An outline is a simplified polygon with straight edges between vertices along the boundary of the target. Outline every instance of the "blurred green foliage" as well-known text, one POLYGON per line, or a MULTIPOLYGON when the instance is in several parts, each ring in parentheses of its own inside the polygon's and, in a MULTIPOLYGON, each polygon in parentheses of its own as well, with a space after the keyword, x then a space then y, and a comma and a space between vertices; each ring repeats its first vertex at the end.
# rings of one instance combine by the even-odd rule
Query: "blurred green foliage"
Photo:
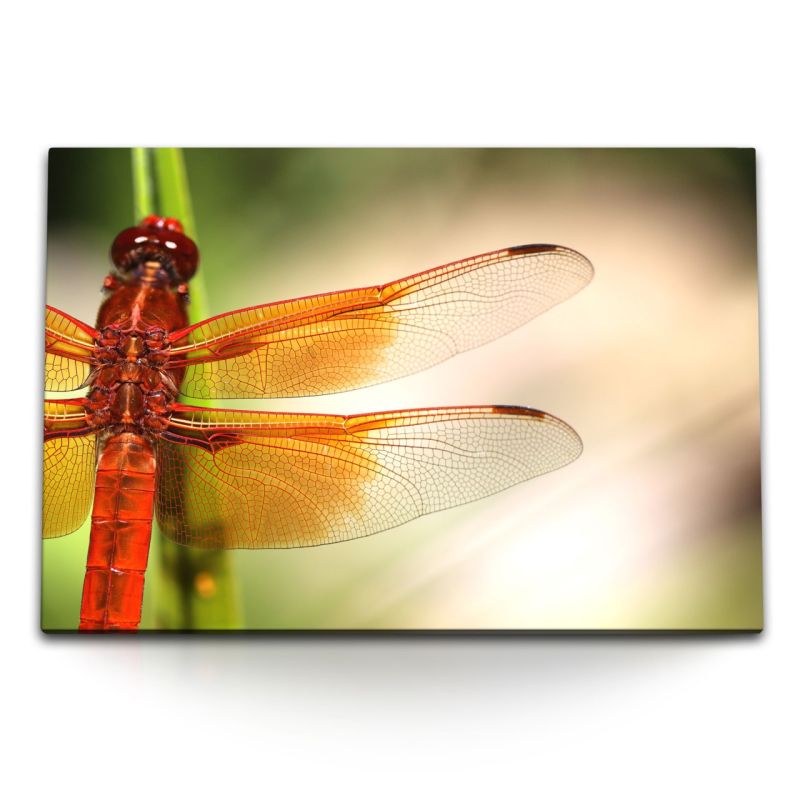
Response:
MULTIPOLYGON (((251 242, 241 241, 242 207, 272 208, 271 214, 253 219, 254 237, 278 242, 301 234, 308 226, 324 224, 334 207, 341 216, 380 200, 382 195, 414 187, 419 191, 436 191, 456 181, 465 187, 514 186, 557 179, 560 184, 584 179, 587 172, 636 174, 644 184, 704 193, 724 201, 733 198, 749 200, 742 215, 745 226, 754 226, 755 183, 755 151, 748 149, 525 149, 367 149, 333 150, 307 149, 189 149, 184 151, 198 226, 204 236, 235 218, 236 238, 228 241, 228 246, 245 250, 251 242)), ((107 231, 110 239, 124 221, 133 217, 130 154, 128 149, 52 149, 49 155, 48 225, 53 228, 90 224, 107 231)))

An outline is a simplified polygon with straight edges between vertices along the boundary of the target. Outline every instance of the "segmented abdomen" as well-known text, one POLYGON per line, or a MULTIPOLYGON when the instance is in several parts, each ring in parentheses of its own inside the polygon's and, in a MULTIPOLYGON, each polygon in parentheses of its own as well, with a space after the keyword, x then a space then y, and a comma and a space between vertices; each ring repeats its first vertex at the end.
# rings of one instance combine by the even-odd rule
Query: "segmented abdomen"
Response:
POLYGON ((126 432, 111 435, 103 444, 98 464, 90 540, 81 608, 80 630, 136 630, 140 621, 144 584, 151 534, 155 485, 155 455, 151 442, 139 433, 126 432))

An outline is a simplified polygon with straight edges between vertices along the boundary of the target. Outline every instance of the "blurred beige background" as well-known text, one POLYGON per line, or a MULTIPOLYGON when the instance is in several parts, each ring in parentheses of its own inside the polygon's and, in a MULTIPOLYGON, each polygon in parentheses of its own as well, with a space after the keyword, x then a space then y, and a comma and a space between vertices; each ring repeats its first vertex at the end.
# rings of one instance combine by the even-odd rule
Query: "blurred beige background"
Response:
MULTIPOLYGON (((218 406, 353 413, 403 407, 492 403, 528 405, 551 412, 573 425, 584 441, 585 452, 575 464, 482 501, 431 516, 369 538, 326 547, 287 551, 247 551, 233 553, 245 626, 259 628, 637 629, 756 629, 762 625, 757 285, 754 152, 739 150, 480 150, 208 151, 186 152, 211 314, 257 303, 395 279, 427 267, 509 245, 549 241, 579 250, 595 264, 595 280, 582 292, 511 335, 412 377, 360 391, 324 397, 259 403, 217 402, 218 406)), ((93 323, 111 237, 132 221, 128 154, 124 151, 54 151, 50 165, 47 302, 93 323)), ((44 545, 43 604, 45 624, 68 627, 77 616, 89 528, 44 545)), ((159 585, 148 577, 144 621, 151 619, 159 585)))

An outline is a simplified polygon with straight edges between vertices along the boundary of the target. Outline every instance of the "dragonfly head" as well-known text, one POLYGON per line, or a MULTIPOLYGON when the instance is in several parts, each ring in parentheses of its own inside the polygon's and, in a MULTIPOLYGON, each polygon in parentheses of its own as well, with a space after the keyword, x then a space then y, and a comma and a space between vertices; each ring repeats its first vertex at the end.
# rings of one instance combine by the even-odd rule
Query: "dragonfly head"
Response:
POLYGON ((148 283, 167 283, 174 288, 187 283, 196 272, 199 258, 198 250, 192 239, 185 235, 180 221, 170 218, 148 216, 137 226, 126 229, 117 235, 111 247, 111 259, 121 274, 137 277, 148 283))

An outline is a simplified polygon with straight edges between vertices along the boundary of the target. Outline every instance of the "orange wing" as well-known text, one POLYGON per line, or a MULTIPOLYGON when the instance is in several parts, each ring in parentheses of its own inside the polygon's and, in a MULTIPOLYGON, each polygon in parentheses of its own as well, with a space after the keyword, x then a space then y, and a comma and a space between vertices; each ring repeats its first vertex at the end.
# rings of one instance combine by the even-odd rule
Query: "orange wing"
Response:
POLYGON ((94 329, 54 308, 47 305, 46 311, 45 346, 45 391, 70 391, 80 388, 88 377, 91 370, 92 354, 97 333, 94 329))
POLYGON ((83 406, 80 400, 73 401, 45 402, 44 421, 45 427, 43 501, 43 534, 45 538, 54 538, 68 534, 80 527, 90 512, 93 496, 95 469, 96 434, 86 424, 83 406))
POLYGON ((254 548, 284 548, 327 544, 366 536, 404 523, 419 516, 475 500, 570 463, 583 449, 579 437, 566 423, 543 412, 525 408, 496 406, 409 410, 347 417, 215 410, 178 405, 170 426, 158 444, 159 488, 156 503, 158 519, 164 533, 177 542, 199 547, 254 548))
POLYGON ((172 365, 187 367, 181 392, 186 396, 200 398, 254 398, 304 396, 342 391, 391 380, 429 367, 451 356, 502 336, 577 292, 593 278, 592 264, 576 251, 553 245, 530 245, 496 251, 432 269, 385 285, 308 297, 244 309, 215 317, 173 334, 172 365))

